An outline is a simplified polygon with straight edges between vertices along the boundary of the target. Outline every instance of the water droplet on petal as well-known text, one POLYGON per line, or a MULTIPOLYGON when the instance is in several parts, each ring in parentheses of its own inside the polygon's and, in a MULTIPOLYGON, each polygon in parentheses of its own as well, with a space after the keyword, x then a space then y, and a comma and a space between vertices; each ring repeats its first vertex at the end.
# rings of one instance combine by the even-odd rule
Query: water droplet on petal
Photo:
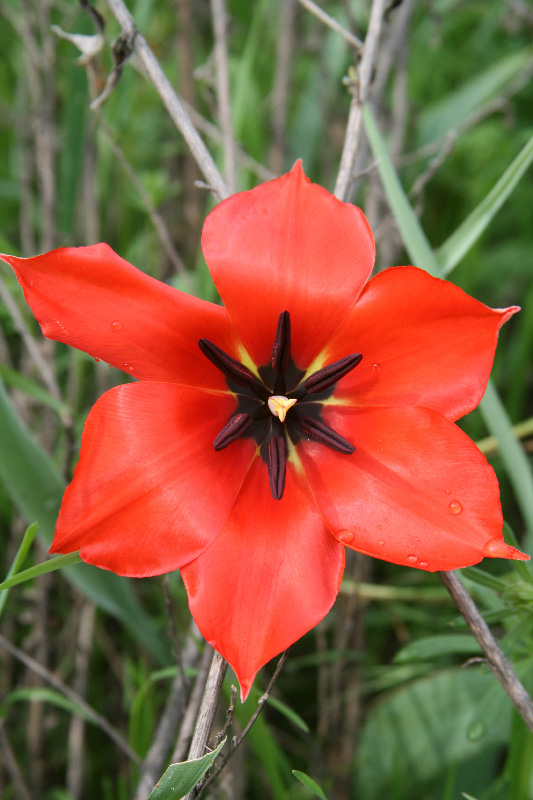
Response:
POLYGON ((382 530, 382 525, 377 525, 377 529, 380 530, 382 530))
POLYGON ((94 357, 94 361, 97 363, 101 362, 101 359, 97 357, 94 357))
POLYGON ((502 558, 511 558, 517 560, 529 560, 529 556, 522 553, 510 545, 506 544, 502 537, 494 537, 485 544, 482 551, 485 557, 502 558))
POLYGON ((428 562, 426 561, 420 561, 419 564, 420 567, 424 569, 428 567, 428 562))
POLYGON ((122 328, 122 324, 120 321, 116 320, 111 323, 111 324, 112 329, 117 331, 121 329, 122 328))
POLYGON ((375 362, 372 366, 374 371, 378 372, 381 370, 381 366, 379 363, 375 362))
POLYGON ((33 278, 29 280, 29 285, 32 286, 34 285, 34 280, 33 278))
POLYGON ((379 544, 380 546, 384 546, 385 543, 384 540, 379 540, 379 544))
POLYGON ((348 544, 353 541, 354 535, 350 530, 344 529, 336 532, 336 537, 338 541, 344 544, 348 544))
POLYGON ((445 492, 448 496, 449 495, 452 493, 452 490, 450 489, 446 489, 445 492))
POLYGON ((407 556, 407 560, 411 563, 415 564, 418 560, 417 556, 413 554, 411 554, 407 556))
POLYGON ((420 537, 415 537, 415 541, 419 542, 420 541, 420 537))
POLYGON ((448 507, 449 511, 453 514, 456 515, 461 513, 463 509, 462 504, 457 500, 453 500, 449 503, 448 507))

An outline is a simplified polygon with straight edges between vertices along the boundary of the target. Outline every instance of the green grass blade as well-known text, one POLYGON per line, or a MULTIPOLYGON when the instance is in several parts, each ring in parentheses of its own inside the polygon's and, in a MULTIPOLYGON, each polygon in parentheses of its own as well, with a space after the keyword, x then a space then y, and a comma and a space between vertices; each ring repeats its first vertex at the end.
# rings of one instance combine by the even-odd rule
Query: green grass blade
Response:
POLYGON ((11 587, 53 571, 78 563, 83 563, 78 552, 55 557, 25 570, 7 578, 4 582, 0 584, 0 593, 11 588, 11 587))
POLYGON ((327 800, 326 796, 320 786, 311 778, 305 773, 298 770, 292 770, 292 773, 297 780, 298 780, 311 791, 314 795, 322 800, 327 800))
POLYGON ((499 209, 510 195, 519 181, 533 161, 533 135, 531 138, 491 190, 482 201, 436 252, 441 274, 446 275, 456 266, 485 230, 499 209))
MULTIPOLYGON (((12 500, 26 519, 37 520, 39 527, 39 533, 47 544, 51 542, 59 508, 65 485, 54 463, 45 452, 35 441, 16 413, 1 381, 0 383, 0 478, 12 500)), ((63 574, 74 586, 99 607, 120 619, 140 643, 149 650, 160 663, 167 661, 167 649, 155 625, 140 605, 127 579, 118 577, 112 573, 85 564, 74 567, 67 567, 63 574)))
POLYGON ((363 113, 363 118, 367 135, 374 157, 377 162, 377 168, 405 246, 413 265, 424 269, 434 276, 439 276, 439 266, 428 240, 408 200, 389 155, 386 143, 380 132, 372 112, 369 106, 365 106, 363 113))
MULTIPOLYGON (((6 579, 3 584, 0 584, 0 590, 10 588, 4 585, 11 578, 18 574, 37 533, 38 527, 36 523, 31 523, 27 529, 10 568, 6 576, 6 579)), ((0 617, 1 617, 8 595, 7 591, 0 594, 0 617)))

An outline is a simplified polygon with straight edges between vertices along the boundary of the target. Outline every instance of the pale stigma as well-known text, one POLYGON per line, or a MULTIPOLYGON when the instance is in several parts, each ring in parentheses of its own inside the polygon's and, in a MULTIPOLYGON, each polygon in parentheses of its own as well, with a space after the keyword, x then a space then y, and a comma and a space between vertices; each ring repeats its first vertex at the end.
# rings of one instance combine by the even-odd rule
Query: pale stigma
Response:
POLYGON ((285 419, 288 410, 298 401, 295 399, 288 399, 287 397, 280 395, 274 395, 268 398, 268 406, 272 414, 280 419, 282 423, 285 419))

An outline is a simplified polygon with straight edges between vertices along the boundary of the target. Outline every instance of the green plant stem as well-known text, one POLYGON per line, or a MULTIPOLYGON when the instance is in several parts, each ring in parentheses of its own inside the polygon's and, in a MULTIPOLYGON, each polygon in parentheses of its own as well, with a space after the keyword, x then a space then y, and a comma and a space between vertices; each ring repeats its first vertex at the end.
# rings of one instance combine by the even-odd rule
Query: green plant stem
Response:
POLYGON ((495 639, 472 599, 464 587, 456 573, 441 571, 439 575, 485 654, 488 665, 510 698, 529 729, 533 732, 533 701, 514 671, 512 666, 495 639))

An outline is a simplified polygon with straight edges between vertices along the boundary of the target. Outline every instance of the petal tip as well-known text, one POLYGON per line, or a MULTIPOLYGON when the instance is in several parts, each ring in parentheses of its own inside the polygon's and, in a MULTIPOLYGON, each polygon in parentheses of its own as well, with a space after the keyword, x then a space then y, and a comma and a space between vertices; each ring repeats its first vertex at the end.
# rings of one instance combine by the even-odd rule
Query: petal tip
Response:
POLYGON ((529 560, 529 556, 521 552, 512 546, 505 543, 502 537, 494 537, 485 544, 482 551, 484 557, 511 559, 525 561, 529 560))

